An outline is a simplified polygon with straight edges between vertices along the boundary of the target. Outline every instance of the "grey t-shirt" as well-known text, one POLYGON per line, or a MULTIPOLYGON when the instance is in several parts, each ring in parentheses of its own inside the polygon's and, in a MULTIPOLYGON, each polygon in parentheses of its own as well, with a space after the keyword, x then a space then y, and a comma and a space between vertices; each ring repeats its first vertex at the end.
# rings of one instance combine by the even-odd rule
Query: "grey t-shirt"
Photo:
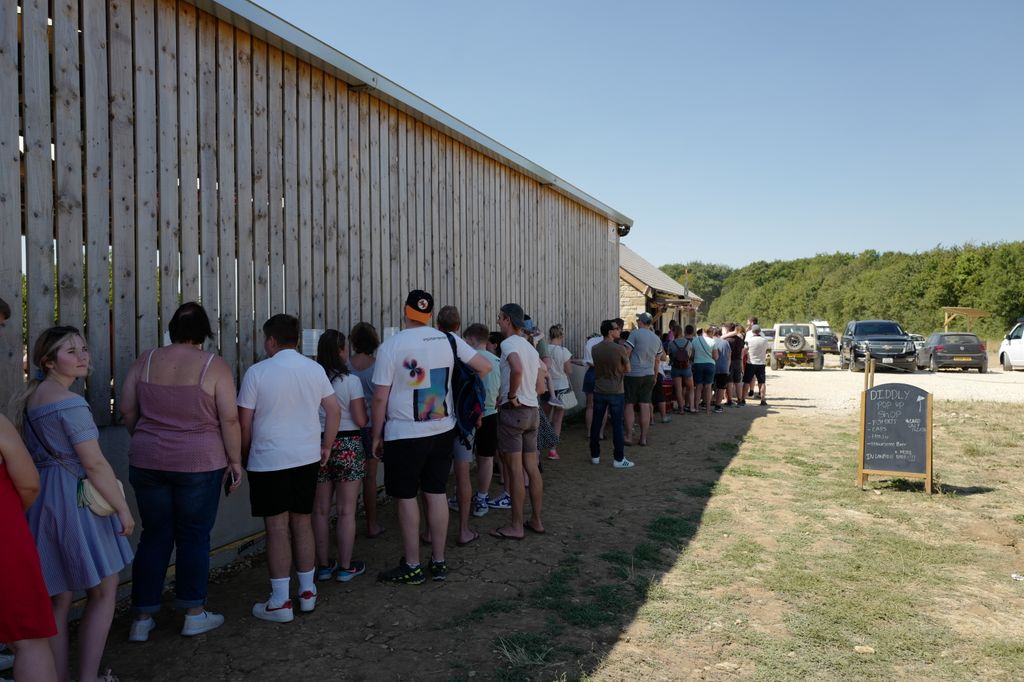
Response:
POLYGON ((638 328, 630 333, 628 341, 633 348, 630 358, 630 370, 625 376, 633 377, 654 376, 655 358, 658 353, 663 350, 659 337, 648 329, 638 328))

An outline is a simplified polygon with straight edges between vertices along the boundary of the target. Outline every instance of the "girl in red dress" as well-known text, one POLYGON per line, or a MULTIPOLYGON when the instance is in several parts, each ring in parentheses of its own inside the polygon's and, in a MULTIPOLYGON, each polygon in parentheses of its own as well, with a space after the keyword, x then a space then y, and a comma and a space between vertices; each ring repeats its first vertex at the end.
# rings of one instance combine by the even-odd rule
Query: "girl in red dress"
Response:
POLYGON ((38 473, 14 426, 0 414, 0 525, 3 550, 0 554, 0 601, 4 606, 0 611, 0 641, 6 642, 15 653, 14 676, 16 680, 50 681, 57 679, 54 662, 48 639, 57 632, 48 594, 42 576, 36 547, 23 514, 39 494, 40 484, 38 473))

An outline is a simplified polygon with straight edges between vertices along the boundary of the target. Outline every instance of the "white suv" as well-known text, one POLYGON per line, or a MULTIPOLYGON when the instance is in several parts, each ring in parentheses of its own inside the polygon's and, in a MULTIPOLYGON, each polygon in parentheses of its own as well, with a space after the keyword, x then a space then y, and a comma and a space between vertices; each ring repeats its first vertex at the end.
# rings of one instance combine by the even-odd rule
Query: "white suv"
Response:
POLYGON ((1015 369, 1024 369, 1024 318, 1020 318, 1017 323, 1005 337, 1000 346, 998 353, 998 359, 1004 371, 1011 371, 1015 369))

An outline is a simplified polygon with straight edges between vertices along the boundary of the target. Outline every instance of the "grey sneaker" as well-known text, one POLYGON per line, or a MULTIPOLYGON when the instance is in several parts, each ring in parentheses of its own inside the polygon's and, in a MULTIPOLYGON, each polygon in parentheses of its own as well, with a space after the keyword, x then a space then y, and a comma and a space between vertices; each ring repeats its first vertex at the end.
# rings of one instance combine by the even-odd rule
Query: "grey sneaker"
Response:
POLYGON ((612 467, 619 469, 625 469, 634 467, 635 463, 629 460, 624 458, 623 460, 614 462, 612 467))
POLYGON ((487 514, 489 510, 488 499, 487 497, 481 497, 478 495, 474 495, 472 502, 472 506, 471 510, 474 517, 481 517, 487 514))
POLYGON ((434 581, 442 581, 446 580, 448 573, 448 568, 446 563, 444 560, 438 561, 431 560, 429 564, 429 570, 434 581))

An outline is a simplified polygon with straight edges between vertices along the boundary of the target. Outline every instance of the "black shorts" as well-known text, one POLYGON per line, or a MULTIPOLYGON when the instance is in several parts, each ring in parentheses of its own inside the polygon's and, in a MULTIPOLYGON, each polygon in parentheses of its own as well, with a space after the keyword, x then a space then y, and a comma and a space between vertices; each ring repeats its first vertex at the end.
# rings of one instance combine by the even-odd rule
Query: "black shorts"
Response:
POLYGON ((763 365, 748 363, 744 375, 744 383, 750 384, 754 378, 757 378, 758 384, 761 385, 765 384, 765 365, 763 365))
POLYGON ((714 384, 715 388, 719 390, 723 390, 727 389, 730 382, 730 373, 716 373, 714 377, 714 384))
POLYGON ((444 494, 452 464, 452 453, 455 437, 455 429, 433 436, 384 441, 385 487, 387 495, 399 499, 411 499, 416 497, 419 491, 430 494, 444 494))
POLYGON ((252 517, 265 517, 274 516, 286 512, 301 514, 311 514, 316 490, 317 477, 320 467, 319 460, 309 464, 282 470, 259 472, 254 471, 248 472, 251 513, 252 517))
POLYGON ((660 404, 666 401, 662 375, 657 373, 655 376, 655 383, 652 390, 651 401, 654 404, 660 404))
POLYGON ((482 418, 481 426, 476 430, 475 451, 477 457, 493 457, 497 454, 498 444, 498 414, 496 413, 482 418))
POLYGON ((743 366, 741 360, 735 360, 730 368, 730 382, 738 384, 743 382, 743 366))

